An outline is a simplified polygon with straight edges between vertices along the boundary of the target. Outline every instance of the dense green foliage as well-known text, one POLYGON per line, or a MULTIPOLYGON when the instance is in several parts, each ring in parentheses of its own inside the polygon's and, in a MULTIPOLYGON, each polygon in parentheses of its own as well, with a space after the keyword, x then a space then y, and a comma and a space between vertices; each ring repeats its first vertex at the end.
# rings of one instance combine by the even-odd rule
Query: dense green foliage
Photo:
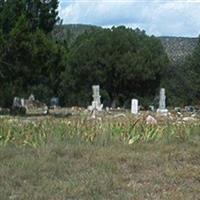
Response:
POLYGON ((57 16, 57 11, 58 1, 56 0, 49 1, 49 3, 43 3, 39 0, 21 0, 15 1, 9 0, 7 1, 1 1, 1 5, 5 5, 1 7, 0 20, 0 78, 1 86, 0 93, 1 105, 6 106, 10 105, 14 96, 23 96, 27 97, 32 91, 41 101, 47 101, 53 95, 57 95, 57 90, 60 80, 60 73, 64 68, 65 52, 64 48, 54 42, 48 33, 52 30, 58 19, 57 16))
POLYGON ((22 15, 25 15, 30 30, 35 30, 38 28, 42 30, 47 33, 53 30, 55 23, 60 19, 57 17, 58 13, 57 9, 58 5, 58 0, 48 0, 50 1, 44 0, 10 0, 4 1, 6 0, 0 0, 0 6, 1 12, 0 17, 1 15, 0 23, 1 21, 1 27, 5 33, 10 33, 10 32, 17 22, 22 15))
POLYGON ((199 37, 199 41, 193 53, 189 56, 188 56, 184 62, 176 66, 169 66, 164 76, 163 75, 162 85, 167 89, 169 98, 168 99, 168 103, 171 105, 181 106, 188 105, 196 105, 200 103, 200 50, 200 39, 199 37))
POLYGON ((154 98, 156 90, 160 84, 161 74, 168 62, 167 57, 159 40, 152 36, 152 37, 147 36, 144 31, 129 29, 122 26, 117 28, 107 29, 100 29, 90 33, 82 34, 75 42, 70 50, 68 58, 67 67, 63 76, 62 88, 66 95, 63 95, 65 102, 69 104, 80 104, 84 105, 90 102, 91 94, 91 86, 98 83, 102 89, 102 96, 105 102, 106 103, 114 105, 127 105, 132 97, 139 98, 144 103, 146 103, 154 98))

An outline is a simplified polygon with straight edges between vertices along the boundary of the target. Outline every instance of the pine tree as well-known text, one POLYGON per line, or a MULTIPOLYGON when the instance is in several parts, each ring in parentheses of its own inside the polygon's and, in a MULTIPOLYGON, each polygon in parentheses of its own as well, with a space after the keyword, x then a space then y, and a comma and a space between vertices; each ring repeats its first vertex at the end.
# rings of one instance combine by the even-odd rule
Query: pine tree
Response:
POLYGON ((64 49, 54 42, 49 33, 53 28, 58 19, 57 12, 58 0, 46 1, 42 2, 41 0, 9 0, 5 1, 1 1, 0 26, 0 94, 0 105, 10 105, 14 96, 26 96, 33 92, 41 100, 47 100, 51 96, 56 94, 61 71, 64 69, 64 56, 65 54, 64 49))
POLYGON ((57 7, 58 9, 58 0, 26 0, 26 7, 27 17, 29 21, 31 29, 34 30, 38 28, 42 30, 46 33, 48 33, 52 31, 55 24, 59 21, 57 7))

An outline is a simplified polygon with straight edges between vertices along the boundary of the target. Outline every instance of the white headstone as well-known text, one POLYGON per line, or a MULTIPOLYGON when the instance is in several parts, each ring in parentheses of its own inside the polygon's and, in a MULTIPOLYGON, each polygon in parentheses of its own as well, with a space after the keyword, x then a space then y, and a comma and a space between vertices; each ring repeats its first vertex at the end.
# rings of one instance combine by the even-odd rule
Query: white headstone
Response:
POLYGON ((93 98, 92 105, 88 107, 91 112, 93 110, 102 111, 103 107, 103 103, 102 105, 101 102, 100 97, 101 99, 100 92, 100 86, 98 85, 94 85, 93 87, 92 85, 93 94, 93 98))
POLYGON ((32 94, 31 94, 28 99, 28 100, 33 101, 35 101, 35 96, 32 94))
POLYGON ((134 114, 138 114, 138 100, 136 99, 132 99, 131 104, 131 113, 134 114))
POLYGON ((166 108, 166 100, 165 89, 163 88, 161 88, 160 91, 159 106, 159 107, 157 111, 157 112, 164 113, 168 112, 168 110, 166 108))
POLYGON ((14 97, 13 102, 12 108, 13 106, 14 108, 17 107, 21 107, 21 99, 18 97, 14 97))
POLYGON ((98 85, 94 85, 93 87, 92 85, 93 93, 93 101, 97 102, 97 104, 98 104, 102 103, 100 101, 101 96, 100 95, 100 86, 98 85))
POLYGON ((22 97, 21 102, 21 106, 24 107, 25 105, 25 101, 22 97))

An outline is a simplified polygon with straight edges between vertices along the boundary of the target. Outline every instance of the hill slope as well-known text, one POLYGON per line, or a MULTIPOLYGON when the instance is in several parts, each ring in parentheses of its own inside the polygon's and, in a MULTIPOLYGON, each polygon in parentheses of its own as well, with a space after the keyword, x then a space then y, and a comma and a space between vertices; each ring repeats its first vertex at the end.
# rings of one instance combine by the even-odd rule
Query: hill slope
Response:
POLYGON ((87 31, 93 31, 97 29, 100 29, 101 27, 94 26, 92 25, 76 24, 71 24, 67 25, 58 26, 54 29, 53 33, 54 37, 58 40, 67 41, 67 42, 70 46, 72 42, 80 35, 87 31))
POLYGON ((159 37, 171 62, 176 64, 177 63, 182 62, 186 57, 192 53, 196 46, 198 41, 198 38, 194 38, 176 37, 159 37))

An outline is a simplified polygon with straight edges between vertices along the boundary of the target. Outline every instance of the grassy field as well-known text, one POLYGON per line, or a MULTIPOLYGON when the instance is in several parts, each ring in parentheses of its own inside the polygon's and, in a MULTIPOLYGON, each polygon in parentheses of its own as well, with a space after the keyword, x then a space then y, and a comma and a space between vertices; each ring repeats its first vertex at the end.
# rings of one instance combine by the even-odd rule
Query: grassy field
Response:
POLYGON ((146 125, 141 121, 132 118, 124 119, 89 120, 83 117, 62 119, 46 118, 33 118, 5 117, 0 120, 0 199, 24 200, 28 199, 33 200, 47 200, 84 199, 84 200, 95 199, 175 199, 189 199, 193 200, 200 199, 200 129, 199 122, 179 125, 175 124, 162 123, 155 126, 146 125))

